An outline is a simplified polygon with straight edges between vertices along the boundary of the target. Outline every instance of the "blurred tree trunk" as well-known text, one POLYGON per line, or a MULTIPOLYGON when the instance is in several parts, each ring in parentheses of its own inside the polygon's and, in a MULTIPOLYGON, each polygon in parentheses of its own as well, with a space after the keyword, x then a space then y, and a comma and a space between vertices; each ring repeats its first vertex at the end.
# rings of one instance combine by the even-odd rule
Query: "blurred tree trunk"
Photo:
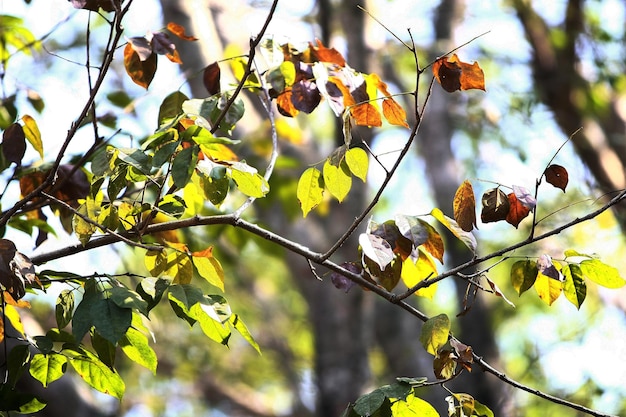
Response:
MULTIPOLYGON (((457 129, 458 111, 458 95, 445 92, 439 85, 434 85, 421 130, 418 136, 418 148, 426 166, 427 177, 437 206, 448 215, 452 217, 452 203, 456 190, 464 178, 453 152, 452 145, 452 136, 457 129)), ((497 364, 498 354, 488 307, 480 293, 474 301, 471 295, 468 300, 469 312, 459 319, 461 331, 460 339, 490 363, 497 364)), ((496 415, 509 415, 506 404, 508 396, 503 391, 503 385, 495 378, 475 368, 474 372, 464 374, 450 385, 455 390, 469 393, 482 403, 490 407, 496 415)), ((432 52, 431 59, 456 47, 454 36, 454 29, 463 19, 464 0, 442 0, 438 6, 433 21, 435 37, 435 48, 432 52)), ((446 263, 451 267, 458 265, 470 259, 472 255, 459 240, 446 234, 446 263)), ((461 306, 467 287, 464 281, 456 280, 457 297, 461 306)))
MULTIPOLYGON (((604 193, 612 193, 626 187, 626 121, 619 107, 624 97, 615 89, 609 88, 606 105, 590 105, 594 102, 593 91, 594 83, 582 75, 579 57, 581 44, 588 41, 586 37, 584 0, 568 0, 562 22, 557 26, 551 27, 533 8, 530 2, 525 0, 514 0, 513 5, 527 38, 532 51, 532 64, 535 89, 540 99, 552 112, 558 125, 565 136, 569 136, 583 126, 583 130, 572 136, 572 142, 576 151, 595 179, 598 187, 604 193), (558 29, 562 42, 557 43, 553 34, 558 29)), ((626 206, 621 204, 613 207, 622 231, 626 232, 626 206)))
MULTIPOLYGON (((368 355, 371 333, 368 329, 368 298, 360 291, 352 291, 348 294, 338 290, 328 282, 321 282, 316 279, 307 262, 292 254, 287 254, 287 260, 294 279, 308 303, 310 319, 314 335, 315 365, 315 380, 317 388, 317 403, 315 414, 320 417, 339 416, 349 403, 361 395, 370 377, 368 355)), ((291 222, 277 201, 270 207, 259 205, 257 214, 261 221, 283 235, 315 250, 326 251, 341 235, 364 205, 365 197, 365 187, 356 181, 348 197, 341 205, 332 201, 328 216, 308 215, 306 221, 298 220, 291 222)), ((345 0, 337 6, 326 2, 320 2, 320 24, 321 28, 343 27, 348 41, 347 61, 357 70, 367 73, 368 53, 363 41, 363 15, 355 6, 360 3, 354 0, 345 0)), ((217 3, 207 0, 207 9, 212 9, 213 13, 193 8, 183 0, 175 1, 161 1, 165 22, 173 21, 191 28, 190 32, 197 36, 193 29, 205 26, 220 28, 219 22, 214 21, 217 14, 211 5, 217 3)), ((222 57, 217 56, 207 57, 200 46, 188 42, 180 47, 194 49, 190 51, 180 51, 185 73, 196 73, 211 61, 222 57)), ((291 151, 300 155, 305 165, 322 160, 329 155, 320 152, 318 143, 312 142, 291 151)), ((332 257, 340 262, 357 258, 356 239, 352 238, 332 257)), ((219 3, 220 14, 225 17, 236 9, 235 3, 243 3, 235 0, 229 4, 219 3)), ((192 96, 203 97, 207 94, 201 84, 191 83, 192 96)), ((227 41, 231 31, 216 30, 221 42, 227 41)), ((354 136, 369 141, 370 130, 363 130, 354 136)), ((304 415, 305 410, 294 410, 294 415, 304 415)), ((336 132, 329 132, 329 137, 333 138, 336 132)), ((328 31, 322 36, 328 40, 328 31)))

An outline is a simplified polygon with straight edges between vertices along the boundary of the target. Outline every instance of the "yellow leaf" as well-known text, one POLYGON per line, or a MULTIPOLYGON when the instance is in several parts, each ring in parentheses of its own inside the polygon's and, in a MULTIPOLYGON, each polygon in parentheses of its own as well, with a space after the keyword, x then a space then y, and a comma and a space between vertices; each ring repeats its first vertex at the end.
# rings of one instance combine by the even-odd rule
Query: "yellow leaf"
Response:
POLYGON ((352 184, 352 179, 348 169, 344 168, 347 166, 343 163, 340 163, 338 167, 332 164, 328 158, 323 166, 323 176, 325 185, 331 194, 340 202, 342 202, 350 191, 352 184))
POLYGON ((367 175, 369 164, 369 159, 367 153, 363 149, 359 148, 352 148, 347 150, 345 156, 345 161, 350 170, 351 173, 360 179, 364 182, 366 182, 367 175))
POLYGON ((304 171, 299 180, 297 187, 297 197, 300 203, 304 218, 305 216, 323 200, 323 182, 321 178, 321 173, 318 169, 311 167, 304 171))
MULTIPOLYGON (((402 266, 401 277, 406 286, 410 288, 427 278, 432 276, 437 275, 437 268, 432 258, 420 249, 419 250, 419 257, 415 262, 409 257, 404 260, 402 266)), ((425 297, 432 300, 437 290, 437 282, 427 287, 419 289, 414 295, 425 297)))
POLYGON ((213 247, 211 246, 200 252, 193 252, 192 257, 193 263, 197 270, 200 276, 207 280, 211 284, 219 288, 224 292, 224 273, 220 262, 215 258, 214 258, 212 253, 213 247))
POLYGON ((538 273, 534 285, 534 287, 540 299, 542 299, 546 304, 551 305, 560 296, 562 289, 562 283, 555 279, 549 277, 541 273, 538 273))
POLYGON ((43 149, 43 145, 40 132, 38 126, 36 122, 30 115, 25 115, 21 118, 24 123, 23 129, 26 139, 30 142, 33 147, 39 154, 42 159, 44 158, 43 149))

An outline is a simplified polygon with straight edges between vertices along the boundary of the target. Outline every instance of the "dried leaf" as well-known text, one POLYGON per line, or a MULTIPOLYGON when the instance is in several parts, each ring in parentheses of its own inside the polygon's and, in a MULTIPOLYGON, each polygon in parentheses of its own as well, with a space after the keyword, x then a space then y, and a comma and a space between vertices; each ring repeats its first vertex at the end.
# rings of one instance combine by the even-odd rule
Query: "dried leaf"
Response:
POLYGON ((555 187, 561 189, 564 193, 568 183, 568 174, 567 170, 563 166, 552 164, 546 168, 544 174, 547 182, 555 187))
POLYGON ((519 202, 532 211, 533 211, 536 206, 537 202, 536 200, 525 187, 514 185, 512 185, 513 191, 519 202))
POLYGON ((395 125, 402 126, 408 128, 410 128, 406 120, 406 112, 393 98, 388 98, 383 100, 382 107, 384 116, 390 124, 395 125))
POLYGON ((476 225, 476 212, 473 188, 470 181, 466 180, 458 187, 453 200, 453 209, 454 217, 458 225, 466 232, 471 232, 476 225))
POLYGON ((220 93, 221 88, 220 85, 220 81, 221 71, 218 62, 214 62, 206 67, 203 72, 203 83, 209 94, 212 95, 220 93))
POLYGON ((506 221, 517 228, 519 224, 523 219, 529 215, 530 209, 521 202, 517 197, 515 193, 508 194, 509 206, 509 211, 506 217, 506 221))
POLYGON ((309 48, 314 54, 317 58, 317 61, 325 62, 335 64, 341 67, 345 67, 346 62, 342 55, 334 48, 326 48, 318 38, 316 41, 317 45, 309 44, 309 48))
POLYGON ((8 163, 15 163, 20 166, 26 150, 26 137, 22 126, 18 123, 13 123, 3 132, 2 143, 2 151, 4 156, 8 163))
POLYGON ((485 90, 484 73, 477 62, 470 64, 460 61, 457 55, 455 54, 448 58, 444 57, 440 58, 433 63, 433 72, 437 80, 447 92, 453 92, 459 90, 478 89, 485 90))
POLYGON ((499 288, 496 284, 485 275, 483 277, 485 278, 491 289, 496 296, 500 297, 511 306, 515 308, 515 305, 509 300, 506 297, 499 288))
POLYGON ((181 39, 189 41, 195 41, 199 39, 193 36, 186 35, 185 30, 185 28, 178 24, 171 22, 170 21, 167 25, 167 29, 172 33, 181 39))
POLYGON ((294 107, 292 100, 292 90, 293 89, 289 88, 279 95, 276 99, 277 108, 279 112, 284 116, 291 117, 295 117, 300 111, 294 107))
POLYGON ((505 193, 500 188, 494 188, 486 191, 483 195, 481 200, 482 202, 481 221, 485 223, 501 221, 506 219, 510 209, 509 199, 505 193))
POLYGON ((307 113, 311 113, 319 104, 321 100, 321 95, 315 83, 309 80, 302 80, 293 84, 291 91, 291 102, 293 103, 293 107, 298 110, 307 113))
POLYGON ((552 261, 552 258, 546 254, 542 254, 537 260, 537 266, 539 273, 558 281, 563 282, 564 278, 560 271, 556 268, 552 261))
POLYGON ((157 67, 157 54, 152 53, 149 57, 142 61, 129 42, 124 49, 124 66, 128 74, 135 83, 147 89, 154 77, 157 67))

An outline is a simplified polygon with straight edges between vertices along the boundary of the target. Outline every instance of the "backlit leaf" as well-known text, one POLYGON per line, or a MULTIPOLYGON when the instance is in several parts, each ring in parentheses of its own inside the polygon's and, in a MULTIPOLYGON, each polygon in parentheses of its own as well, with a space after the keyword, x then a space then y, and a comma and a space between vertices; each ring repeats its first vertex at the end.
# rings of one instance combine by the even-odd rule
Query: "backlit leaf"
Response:
POLYGON ((362 233, 359 237, 359 244, 364 256, 375 262, 382 271, 390 264, 394 257, 393 250, 388 242, 384 239, 378 236, 368 233, 362 233))
POLYGON ((67 365, 67 358, 63 355, 56 353, 51 353, 46 355, 39 353, 34 355, 30 362, 30 366, 29 371, 32 376, 40 382, 41 382, 44 387, 58 379, 65 373, 67 365))
POLYGON ((529 215, 530 209, 519 200, 514 192, 507 195, 509 202, 509 211, 507 215, 505 220, 509 223, 517 228, 520 222, 529 215))
POLYGON ((392 98, 385 98, 382 103, 383 115, 390 124, 410 128, 406 120, 406 113, 404 109, 392 98))
POLYGON ((261 355, 260 347, 251 334, 245 324, 237 314, 234 314, 230 316, 229 322, 234 329, 238 331, 247 342, 261 355))
POLYGON ((317 45, 316 47, 311 43, 309 43, 309 48, 315 55, 319 61, 324 62, 335 64, 343 68, 346 64, 345 60, 341 54, 334 48, 326 48, 318 38, 316 41, 317 45))
POLYGON ((128 358, 134 362, 150 370, 154 374, 156 374, 157 364, 157 357, 155 352, 149 345, 147 336, 134 328, 132 326, 119 341, 119 345, 128 358))
POLYGON ((551 305, 560 296, 562 289, 563 285, 561 281, 554 279, 543 274, 542 273, 538 273, 536 280, 534 284, 534 287, 540 299, 542 299, 546 304, 551 305))
POLYGON ((536 200, 530 193, 527 189, 521 186, 513 185, 513 191, 517 199, 523 205, 532 211, 533 211, 536 206, 537 202, 536 200))
POLYGON ((484 73, 477 62, 470 64, 460 61, 457 55, 453 54, 450 58, 444 57, 440 58, 433 63, 433 72, 437 80, 447 92, 453 92, 459 90, 478 89, 485 90, 484 73))
POLYGON ((592 281, 601 286, 614 289, 623 287, 626 283, 626 280, 620 276, 619 271, 615 268, 604 263, 596 259, 588 259, 590 260, 585 260, 580 263, 580 267, 584 275, 592 281))
POLYGON ((199 151, 200 149, 198 145, 194 145, 180 151, 175 157, 172 163, 172 173, 171 173, 174 184, 177 188, 184 188, 189 181, 197 164, 199 151))
MULTIPOLYGON (((403 261, 402 268, 401 277, 403 281, 408 288, 411 288, 427 278, 437 275, 437 270, 436 266, 430 257, 419 249, 419 254, 417 259, 407 258, 403 261)), ((438 288, 438 283, 435 283, 420 289, 415 292, 415 295, 424 297, 432 300, 438 288)))
POLYGON ((310 167, 303 172, 298 182, 297 189, 297 197, 300 203, 304 218, 305 216, 323 200, 323 190, 324 190, 321 172, 316 167, 310 167))
POLYGON ((567 170, 563 166, 552 164, 546 168, 544 174, 546 181, 555 187, 561 189, 564 193, 568 183, 568 174, 567 170))
POLYGON ((119 374, 111 369, 90 352, 86 350, 67 347, 64 347, 63 353, 70 356, 70 363, 80 377, 92 387, 97 390, 121 400, 125 391, 125 385, 119 374))
POLYGON ((207 280, 207 282, 219 288, 224 292, 224 272, 220 263, 213 255, 213 247, 210 246, 202 251, 192 253, 192 257, 193 263, 197 270, 200 276, 207 280))
POLYGON ((449 230, 460 240, 473 252, 476 252, 477 242, 474 236, 471 232, 467 232, 461 229, 455 221, 447 216, 438 208, 434 208, 430 214, 449 230))
POLYGON ((440 314, 429 319, 424 323, 420 335, 420 341, 427 352, 431 353, 432 355, 436 355, 439 348, 447 343, 450 329, 450 320, 446 314, 440 314))
POLYGON ((340 202, 342 202, 350 191, 352 184, 352 179, 347 165, 343 161, 337 166, 333 165, 328 158, 323 165, 323 172, 324 184, 331 194, 340 202))
POLYGON ((380 113, 376 107, 370 103, 362 103, 350 108, 350 112, 354 120, 356 125, 372 127, 378 127, 382 126, 382 121, 380 113))
POLYGON ((380 389, 377 389, 369 393, 358 398, 354 404, 353 411, 357 413, 360 416, 390 415, 381 411, 381 408, 387 406, 389 409, 391 405, 388 399, 380 389))
POLYGON ((395 417, 440 417, 440 415, 432 405, 426 401, 412 394, 407 396, 405 401, 395 401, 392 405, 392 415, 395 417))
POLYGON ((269 185, 266 179, 257 172, 256 169, 243 162, 236 162, 230 164, 229 172, 239 191, 248 196, 258 198, 264 197, 269 191, 269 185))
POLYGON ((361 148, 356 147, 347 150, 345 156, 345 161, 352 174, 364 182, 366 182, 369 164, 369 159, 367 153, 361 148))
POLYGON ((291 101, 294 108, 307 114, 312 112, 319 104, 321 100, 321 95, 315 83, 309 80, 302 80, 293 84, 291 88, 291 101))
POLYGON ((57 298, 55 309, 55 316, 58 328, 62 329, 68 325, 71 321, 74 309, 74 292, 70 290, 65 289, 60 292, 57 298))
POLYGON ((586 297, 586 291, 587 289, 582 270, 578 264, 569 264, 564 266, 562 272, 565 278, 563 285, 563 291, 566 298, 569 301, 579 310, 586 297))
POLYGON ((458 188, 455 193, 453 201, 453 206, 454 218, 461 229, 466 232, 471 232, 476 225, 476 214, 475 201, 473 189, 471 182, 466 179, 458 188))
POLYGON ((433 363, 433 367, 434 373, 437 379, 448 379, 452 377, 456 368, 457 363, 451 351, 447 349, 443 349, 438 351, 435 356, 433 363))
POLYGON ((510 277, 512 286, 518 292, 519 296, 533 286, 537 277, 538 271, 537 266, 535 261, 527 260, 521 260, 514 263, 511 268, 510 277))
POLYGON ((157 67, 157 55, 153 53, 145 60, 141 60, 139 56, 130 43, 128 43, 124 49, 124 66, 132 81, 141 86, 147 89, 154 77, 157 67))
POLYGON ((168 22, 167 26, 166 26, 168 30, 181 39, 188 41, 195 41, 199 38, 189 35, 187 35, 184 27, 180 25, 173 22, 168 22))
POLYGON ((214 310, 214 306, 201 303, 197 303, 190 308, 190 315, 198 321, 204 334, 212 340, 223 345, 227 345, 230 337, 231 333, 227 326, 223 324, 219 317, 214 310))
POLYGON ((28 115, 21 116, 24 123, 23 130, 26 138, 33 147, 39 154, 43 160, 43 144, 40 131, 36 122, 32 117, 28 115))

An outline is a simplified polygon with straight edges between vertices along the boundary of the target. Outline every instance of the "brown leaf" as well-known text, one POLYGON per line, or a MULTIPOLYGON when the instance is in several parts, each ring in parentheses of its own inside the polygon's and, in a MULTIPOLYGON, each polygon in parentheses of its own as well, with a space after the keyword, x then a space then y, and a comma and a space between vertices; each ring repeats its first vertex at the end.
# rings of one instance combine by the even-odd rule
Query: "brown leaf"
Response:
POLYGON ((167 29, 172 33, 181 39, 189 41, 195 41, 199 39, 193 36, 186 35, 184 27, 178 24, 171 22, 170 21, 167 25, 167 29))
POLYGON ((105 11, 110 12, 115 11, 117 6, 118 10, 122 0, 70 0, 73 7, 77 9, 83 9, 97 12, 101 8, 105 11))
POLYGON ((15 244, 11 241, 6 239, 0 239, 0 290, 5 291, 10 294, 13 298, 17 300, 21 298, 25 295, 25 284, 23 280, 16 276, 13 272, 12 263, 17 251, 15 244))
POLYGON ((471 365, 473 362, 473 350, 471 346, 466 345, 455 339, 451 337, 450 344, 454 349, 456 351, 457 361, 463 368, 469 372, 471 372, 471 365))
POLYGON ((321 95, 314 82, 307 80, 302 80, 293 84, 291 91, 291 100, 295 109, 307 113, 311 113, 319 104, 321 100, 321 95))
POLYGON ((314 54, 320 62, 332 63, 342 67, 346 66, 346 62, 343 56, 336 49, 332 48, 326 48, 321 41, 317 38, 317 47, 310 43, 309 48, 314 54))
POLYGON ((506 217, 506 221, 512 225, 517 228, 520 222, 529 215, 530 209, 520 201, 517 197, 515 193, 508 194, 509 206, 510 206, 509 211, 506 217))
POLYGON ((219 94, 221 90, 220 84, 221 72, 218 62, 214 62, 208 65, 204 70, 203 75, 203 83, 205 87, 210 95, 219 94))
POLYGON ((437 80, 447 92, 453 92, 459 90, 478 89, 485 90, 484 73, 477 62, 470 64, 460 61, 457 55, 453 54, 450 58, 444 57, 440 58, 433 63, 433 72, 437 80))
POLYGON ((454 373, 456 367, 456 363, 454 355, 450 350, 444 349, 436 353, 436 355, 433 364, 434 373, 437 379, 448 379, 452 377, 454 373))
POLYGON ((547 182, 555 187, 561 189, 564 193, 568 183, 568 174, 567 170, 563 166, 552 164, 546 168, 544 174, 547 182))
POLYGON ((174 43, 172 42, 167 34, 162 32, 151 32, 152 37, 150 41, 152 47, 152 51, 157 54, 166 56, 171 62, 182 64, 182 62, 177 51, 174 43))
POLYGON ((476 224, 476 208, 473 188, 470 181, 466 180, 458 187, 453 200, 453 211, 455 220, 461 229, 466 232, 471 232, 476 224))
POLYGON ((501 221, 506 219, 510 209, 509 199, 505 193, 498 188, 493 188, 484 193, 481 200, 482 204, 481 221, 485 223, 501 221))
POLYGON ((157 67, 157 55, 153 53, 147 58, 142 61, 139 56, 130 43, 128 43, 124 50, 124 66, 128 74, 135 83, 147 89, 154 77, 157 67))
POLYGON ((17 123, 13 123, 3 132, 2 145, 2 151, 5 158, 9 163, 15 163, 19 166, 21 166, 21 162, 26 150, 26 137, 22 126, 17 123))

